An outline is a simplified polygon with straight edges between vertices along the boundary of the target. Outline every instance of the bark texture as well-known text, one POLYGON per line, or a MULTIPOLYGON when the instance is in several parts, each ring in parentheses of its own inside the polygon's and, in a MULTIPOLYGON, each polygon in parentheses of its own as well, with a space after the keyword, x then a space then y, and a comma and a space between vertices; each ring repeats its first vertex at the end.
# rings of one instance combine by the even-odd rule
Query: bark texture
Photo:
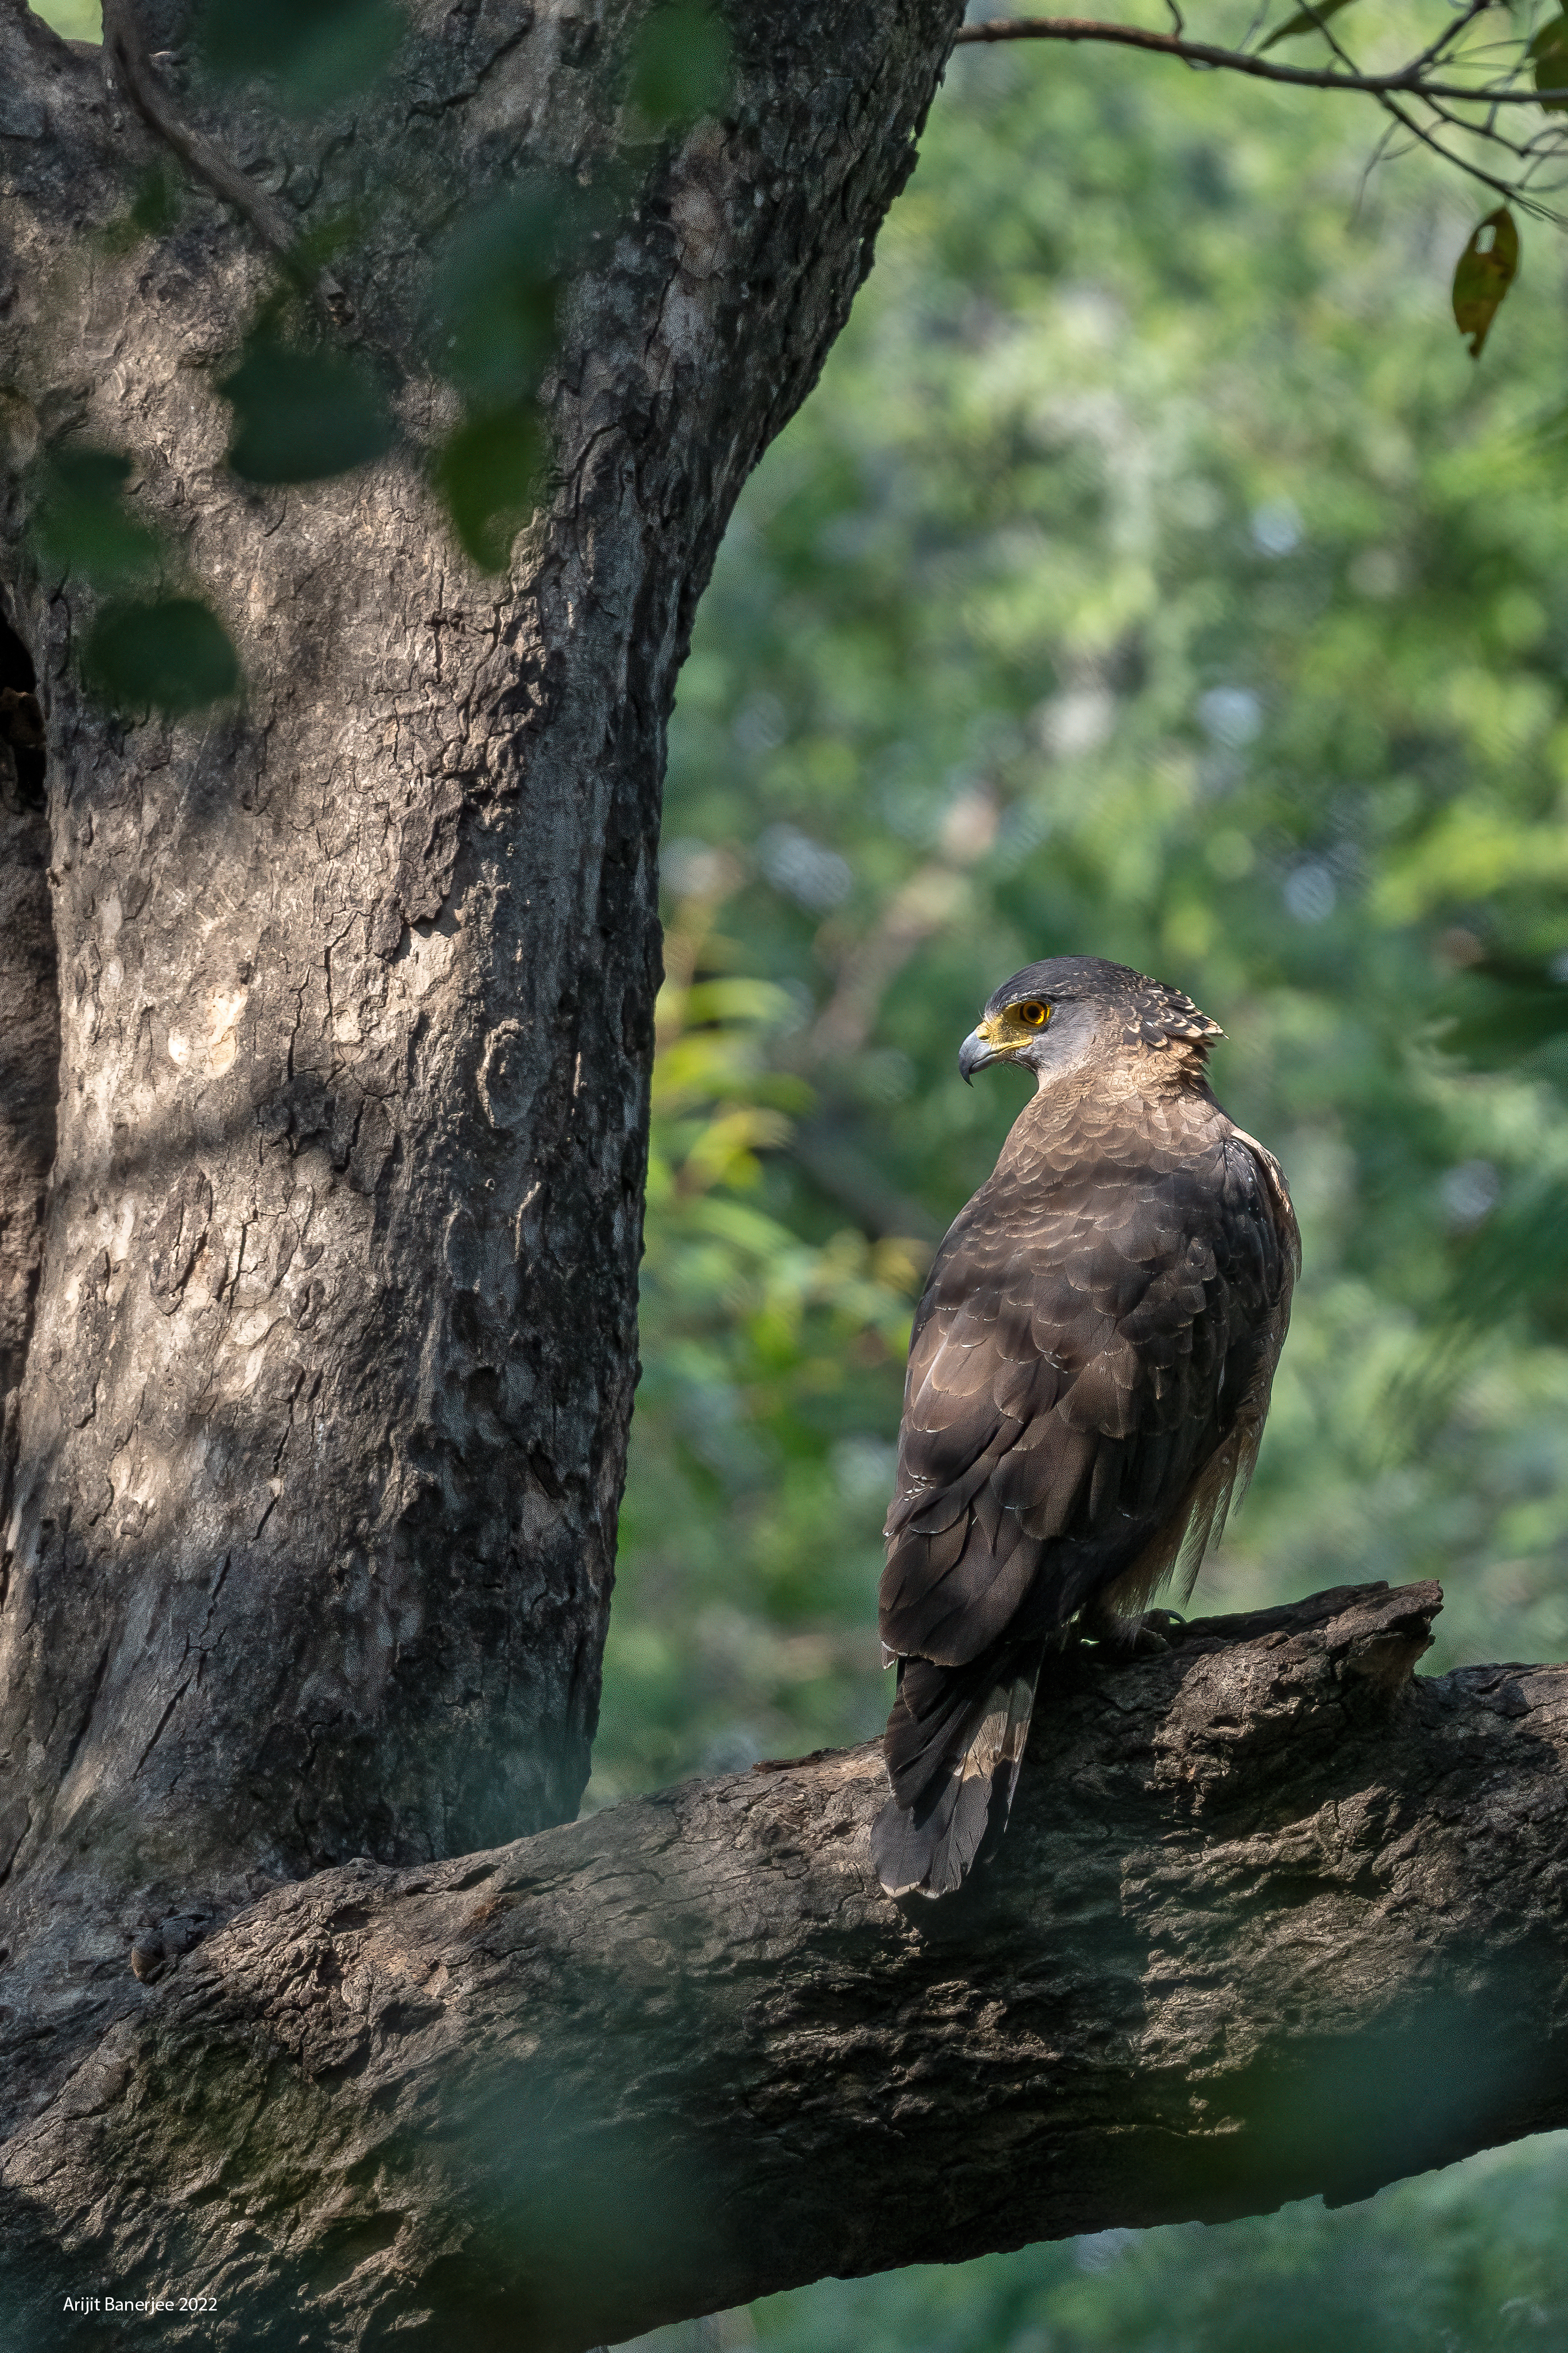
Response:
MULTIPOLYGON (((659 971, 654 860, 667 716, 696 600, 741 481, 810 385, 865 271, 962 9, 959 0, 780 0, 735 11, 735 96, 725 120, 637 153, 640 179, 574 288, 550 401, 556 460, 550 498, 498 583, 464 564, 413 450, 324 485, 258 493, 223 469, 229 417, 213 385, 271 280, 252 225, 194 185, 165 237, 110 236, 159 148, 97 56, 65 46, 16 0, 0 0, 0 412, 5 469, 0 587, 47 707, 52 875, 63 1016, 58 1124, 41 1269, 16 1407, 0 1585, 0 1917, 17 2102, 36 2096, 36 2067, 121 2000, 128 1936, 189 1937, 268 1885, 359 1854, 411 1864, 570 1819, 587 1774, 631 1396, 652 1006, 659 971), (245 662, 243 700, 183 724, 110 723, 81 698, 71 659, 94 607, 79 580, 41 577, 25 535, 29 461, 60 434, 133 452, 130 502, 218 605, 245 662)), ((148 5, 144 44, 210 139, 305 230, 359 208, 361 241, 335 261, 362 343, 426 441, 445 414, 421 344, 439 238, 457 212, 542 164, 590 181, 619 155, 618 68, 637 6, 420 0, 392 79, 359 113, 307 128, 240 103, 219 111, 184 73, 182 8, 148 5)))
POLYGON ((1412 1681, 1440 1594, 1428 1587, 1338 1589, 1290 1609, 1194 1624, 1168 1658, 1109 1667, 1084 1651, 1062 1662, 1043 1699, 1003 1854, 948 1903, 887 1900, 870 1866, 869 1827, 887 1787, 874 1746, 682 1788, 466 1861, 395 1872, 363 1862, 273 1894, 136 1997, 6 2160, 4 2301, 21 2345, 113 2344, 102 2319, 61 2318, 62 2282, 115 2283, 121 2295, 216 2295, 215 2316, 163 2317, 162 2341, 257 2346, 312 2345, 463 2345, 563 2353, 816 2277, 967 2255, 1067 2232, 1250 2212, 1320 2190, 1339 2201, 1496 2140, 1568 2121, 1568 1669, 1489 1667, 1412 1681))
MULTIPOLYGON (((57 965, 47 873, 49 843, 44 786, 47 761, 31 744, 34 677, 26 650, 6 622, 0 598, 0 692, 26 697, 12 729, 0 710, 0 1493, 14 1450, 16 1413, 37 1284, 47 1191, 54 1154, 59 1045, 57 965)), ((0 1850, 5 1844, 0 1798, 0 1850)))

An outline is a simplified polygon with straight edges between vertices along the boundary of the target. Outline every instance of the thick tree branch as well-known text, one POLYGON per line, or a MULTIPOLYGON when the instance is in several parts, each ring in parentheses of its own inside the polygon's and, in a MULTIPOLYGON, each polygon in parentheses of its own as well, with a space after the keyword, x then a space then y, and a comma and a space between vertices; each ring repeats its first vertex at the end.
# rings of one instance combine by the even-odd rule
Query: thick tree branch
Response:
POLYGON ((885 1783, 874 1747, 680 1788, 468 1861, 397 1873, 361 1863, 278 1891, 145 1988, 124 1972, 125 2007, 54 2102, 15 2138, 5 2172, 5 2305, 33 2345, 74 2345, 58 2302, 64 2278, 113 2280, 121 2295, 216 2292, 217 2322, 165 2316, 161 2343, 297 2343, 301 2297, 321 2316, 315 2344, 435 2343, 574 2349, 830 2273, 861 2273, 1106 2226, 1233 2216, 1319 2190, 1342 2201, 1394 2177, 1567 2119, 1568 1669, 1488 1667, 1411 1681, 1441 1595, 1430 1587, 1342 1588, 1288 1609, 1194 1624, 1168 1658, 1113 1666, 1081 1650, 1063 1662, 1041 1713, 1005 1852, 960 1900, 894 1905, 877 1888, 867 1836, 885 1783))

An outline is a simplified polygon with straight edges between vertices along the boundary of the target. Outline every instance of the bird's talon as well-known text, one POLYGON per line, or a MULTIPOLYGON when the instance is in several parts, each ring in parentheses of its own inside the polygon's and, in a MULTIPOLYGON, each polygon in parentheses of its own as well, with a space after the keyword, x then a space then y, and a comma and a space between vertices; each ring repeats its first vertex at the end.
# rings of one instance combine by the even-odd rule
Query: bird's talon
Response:
POLYGON ((1168 1653, 1177 1634, 1185 1622, 1177 1612, 1155 1609, 1135 1617, 1121 1617, 1108 1611, 1086 1615, 1077 1627, 1080 1637, 1089 1639, 1100 1649, 1117 1657, 1152 1657, 1168 1653))

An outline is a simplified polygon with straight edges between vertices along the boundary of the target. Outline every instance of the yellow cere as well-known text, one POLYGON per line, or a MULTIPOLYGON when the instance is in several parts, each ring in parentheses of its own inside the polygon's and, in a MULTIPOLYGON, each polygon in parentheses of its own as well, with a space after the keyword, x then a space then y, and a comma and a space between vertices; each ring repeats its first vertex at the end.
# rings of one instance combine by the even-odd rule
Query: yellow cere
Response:
POLYGON ((980 1021, 976 1034, 988 1045, 997 1051, 1016 1050, 1029 1036, 1040 1032, 1048 1023, 1054 1008, 1041 1000, 1024 1000, 980 1021))

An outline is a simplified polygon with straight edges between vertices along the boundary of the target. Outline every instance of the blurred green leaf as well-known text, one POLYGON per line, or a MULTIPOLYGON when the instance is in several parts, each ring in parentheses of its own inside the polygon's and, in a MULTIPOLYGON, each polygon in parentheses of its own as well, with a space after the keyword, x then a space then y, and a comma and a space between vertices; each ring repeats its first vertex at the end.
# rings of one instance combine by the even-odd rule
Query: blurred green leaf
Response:
POLYGON ((1501 206, 1479 224, 1462 252, 1455 271, 1451 297, 1454 318, 1461 336, 1468 336, 1471 357, 1479 357, 1497 312, 1518 271, 1520 251, 1518 231, 1508 208, 1501 206))
POLYGON ((1451 992, 1442 1013, 1453 1008, 1438 1037, 1443 1051, 1479 1070, 1514 1070, 1526 1056, 1568 1034, 1568 973, 1559 969, 1560 958, 1511 958, 1493 955, 1479 959, 1451 992))
POLYGON ((180 176, 171 162, 160 158, 141 175, 135 195, 126 213, 105 230, 102 240, 110 252, 127 252, 145 237, 164 236, 178 219, 184 190, 180 176))
POLYGON ((174 597, 107 604, 90 630, 82 655, 83 676, 90 690, 116 709, 127 712, 154 709, 174 717, 236 692, 240 676, 237 658, 226 630, 206 606, 193 597, 174 597))
POLYGON ((1457 1322, 1492 1327, 1524 1307, 1548 1312, 1568 1294, 1568 1185, 1548 1183, 1535 1187, 1489 1218, 1458 1251, 1448 1297, 1436 1324, 1457 1322))
POLYGON ((510 407, 471 417, 457 429, 436 457, 434 481, 465 550, 484 570, 499 574, 507 570, 512 542, 538 505, 548 459, 548 440, 542 422, 532 403, 520 403, 510 407))
POLYGON ((577 253, 584 212, 581 192, 556 179, 541 176, 466 219, 447 239, 437 263, 431 326, 436 365, 477 405, 500 406, 525 398, 536 390, 554 354, 560 281, 577 253))
POLYGON ((298 237, 289 251, 289 265, 299 279, 321 270, 361 241, 373 227, 377 214, 374 199, 362 193, 360 196, 337 209, 318 214, 298 237))
POLYGON ((1317 30, 1346 6, 1352 4, 1352 0, 1321 0, 1321 5, 1301 9, 1259 45, 1258 54, 1261 55, 1282 40, 1317 30))
POLYGON ((731 79, 731 42, 721 16, 703 0, 667 0, 646 16, 632 40, 628 101, 655 136, 722 111, 728 100, 731 79))
POLYGON ((406 15, 396 0, 203 0, 195 23, 197 50, 211 71, 225 81, 264 77, 274 85, 280 101, 292 111, 308 112, 337 104, 369 86, 384 71, 406 33, 406 15))
POLYGON ((234 427, 228 454, 228 465, 241 479, 258 483, 304 482, 340 474, 378 458, 392 445, 396 430, 382 390, 366 364, 358 356, 327 348, 303 349, 289 345, 266 328, 248 340, 238 365, 218 380, 217 389, 234 408, 234 427))
POLYGON ((683 1018, 689 1031, 705 1024, 731 1024, 763 1027, 786 1022, 794 1009, 791 998, 775 984, 739 974, 694 983, 684 994, 683 1018))
MULTIPOLYGON (((1527 53, 1534 61, 1534 82, 1538 90, 1568 90, 1568 10, 1542 25, 1531 41, 1527 53)), ((1568 98, 1561 97, 1542 100, 1546 111, 1568 111, 1568 98)))
POLYGON ((121 493, 132 470, 129 458, 91 446, 56 447, 39 470, 30 531, 44 569, 58 576, 73 573, 103 590, 149 577, 157 569, 161 543, 153 533, 126 512, 121 493))
POLYGON ((141 236, 160 236, 170 230, 177 218, 184 193, 182 179, 173 164, 162 159, 150 166, 142 176, 128 216, 131 227, 141 236))

